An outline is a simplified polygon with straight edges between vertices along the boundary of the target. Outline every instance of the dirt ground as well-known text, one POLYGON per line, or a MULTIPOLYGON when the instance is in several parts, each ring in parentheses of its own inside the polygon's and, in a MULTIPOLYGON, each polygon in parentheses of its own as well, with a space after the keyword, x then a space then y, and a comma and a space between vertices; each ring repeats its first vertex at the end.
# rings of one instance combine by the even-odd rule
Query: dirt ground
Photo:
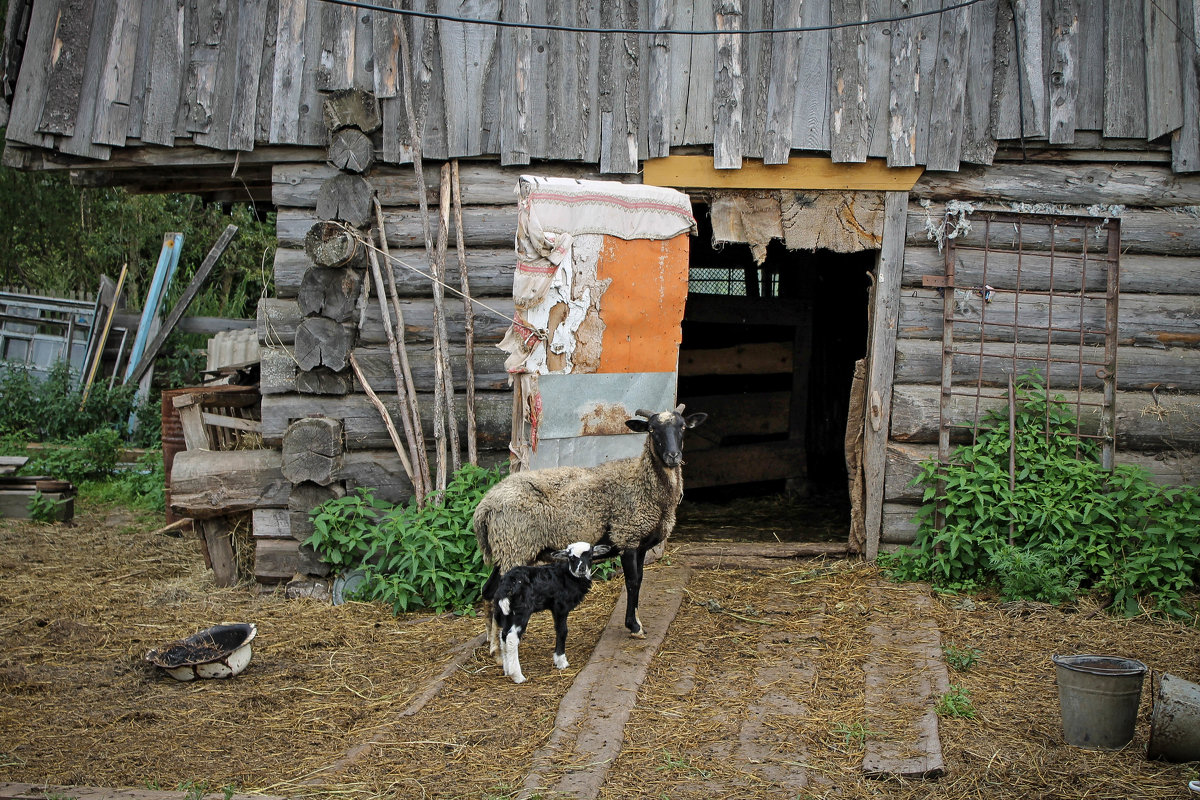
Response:
MULTIPOLYGON (((616 581, 601 583, 571 618, 567 670, 557 671, 549 660, 554 636, 548 615, 538 615, 521 649, 528 683, 518 686, 503 678, 482 649, 472 650, 419 712, 405 715, 483 627, 476 617, 410 615, 397 619, 386 609, 357 602, 341 606, 213 585, 193 539, 152 533, 159 519, 82 504, 74 525, 61 527, 0 520, 0 781, 148 788, 199 787, 278 795, 349 798, 505 798, 517 795, 535 753, 551 734, 559 704, 599 637, 621 590, 616 581), (143 662, 146 650, 222 621, 252 621, 259 627, 252 663, 240 677, 224 681, 177 682, 143 662)), ((1147 619, 1115 620, 1096 609, 1007 608, 987 599, 939 598, 933 603, 943 642, 979 652, 978 664, 949 678, 970 693, 974 717, 942 717, 940 730, 949 774, 933 781, 873 780, 861 776, 864 739, 889 723, 866 718, 862 665, 872 653, 867 621, 907 615, 907 588, 871 593, 880 578, 871 566, 851 561, 796 561, 767 572, 696 570, 683 605, 653 661, 600 798, 1078 798, 1184 797, 1199 765, 1147 761, 1151 681, 1145 684, 1135 740, 1119 753, 1086 751, 1063 744, 1051 654, 1097 652, 1139 658, 1153 669, 1200 682, 1200 628, 1147 619)))

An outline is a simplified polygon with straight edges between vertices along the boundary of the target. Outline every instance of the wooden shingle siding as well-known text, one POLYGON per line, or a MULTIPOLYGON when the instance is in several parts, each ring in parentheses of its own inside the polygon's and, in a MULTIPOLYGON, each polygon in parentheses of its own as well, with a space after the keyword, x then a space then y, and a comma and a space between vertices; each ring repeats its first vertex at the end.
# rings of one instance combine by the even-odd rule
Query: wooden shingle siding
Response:
POLYGON ((1179 55, 1179 22, 1175 19, 1177 8, 1169 8, 1170 4, 1168 0, 1165 8, 1156 2, 1146 2, 1144 6, 1147 127, 1147 138, 1154 139, 1179 128, 1183 121, 1181 98, 1182 91, 1179 55))
POLYGON ((413 143, 403 99, 400 31, 407 32, 412 102, 420 122, 424 158, 497 156, 504 165, 563 159, 600 165, 605 174, 635 174, 643 158, 669 155, 672 147, 713 147, 718 164, 733 168, 747 157, 781 165, 795 152, 826 152, 835 163, 885 156, 891 164, 952 171, 962 162, 990 164, 999 139, 1079 146, 1081 133, 1098 131, 1124 149, 1169 135, 1177 171, 1200 171, 1200 89, 1195 45, 1196 0, 982 0, 966 8, 904 19, 909 14, 941 11, 942 0, 419 0, 410 7, 467 18, 647 30, 646 35, 515 29, 393 15, 405 0, 381 0, 379 9, 352 8, 313 0, 34 0, 12 103, 7 141, 100 160, 111 158, 110 147, 198 144, 215 150, 248 152, 269 145, 327 146, 322 110, 325 92, 353 87, 374 92, 386 123, 375 144, 380 161, 411 162, 413 143), (732 31, 825 26, 845 21, 873 21, 860 27, 744 35, 732 31), (711 31, 706 35, 654 34, 667 29, 711 31))
MULTIPOLYGON (((1181 128, 1172 138, 1173 168, 1179 172, 1189 172, 1200 169, 1200 48, 1190 47, 1181 47, 1179 52, 1181 81, 1183 120, 1181 128)), ((1200 0, 1178 0, 1179 20, 1182 31, 1188 33, 1191 41, 1200 41, 1200 0)))
POLYGON ((1146 137, 1146 77, 1143 0, 1105 0, 1105 70, 1103 130, 1106 136, 1141 138, 1146 137))
MULTIPOLYGON (((831 157, 834 162, 863 162, 867 158, 870 136, 870 124, 868 100, 867 26, 841 28, 834 30, 831 35, 830 94, 831 157)), ((867 0, 833 0, 831 14, 832 23, 861 22, 867 18, 867 0)))
POLYGON ((1070 143, 1074 141, 1079 84, 1079 18, 1075 0, 1050 0, 1050 21, 1049 56, 1047 60, 1048 84, 1050 88, 1049 107, 1049 143, 1070 143))

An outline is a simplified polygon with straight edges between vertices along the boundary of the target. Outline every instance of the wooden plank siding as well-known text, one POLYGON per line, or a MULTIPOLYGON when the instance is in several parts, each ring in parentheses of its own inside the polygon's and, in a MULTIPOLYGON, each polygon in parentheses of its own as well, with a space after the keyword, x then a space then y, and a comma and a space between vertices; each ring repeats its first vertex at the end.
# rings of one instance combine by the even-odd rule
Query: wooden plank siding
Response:
POLYGON ((381 8, 355 9, 307 0, 35 0, 11 107, 8 142, 102 161, 113 157, 109 148, 195 144, 230 153, 272 145, 325 146, 323 92, 354 87, 373 91, 381 101, 384 128, 376 134, 379 159, 395 164, 412 160, 412 143, 404 107, 399 32, 406 30, 425 158, 490 157, 515 165, 550 159, 599 164, 603 174, 634 174, 645 157, 661 157, 680 147, 711 147, 718 166, 735 169, 746 157, 782 165, 796 152, 825 153, 836 163, 886 156, 891 164, 954 172, 962 162, 991 164, 999 140, 1071 145, 1093 130, 1127 150, 1169 136, 1176 171, 1200 171, 1200 72, 1196 65, 1197 0, 1016 0, 981 0, 968 7, 941 13, 942 0, 580 0, 426 0, 420 8, 475 19, 645 30, 645 34, 517 29, 400 17, 386 12, 402 0, 385 0, 381 8), (702 30, 704 35, 653 33, 668 30, 702 30), (737 30, 794 29, 747 36, 737 30), (863 25, 829 29, 846 21, 863 25))

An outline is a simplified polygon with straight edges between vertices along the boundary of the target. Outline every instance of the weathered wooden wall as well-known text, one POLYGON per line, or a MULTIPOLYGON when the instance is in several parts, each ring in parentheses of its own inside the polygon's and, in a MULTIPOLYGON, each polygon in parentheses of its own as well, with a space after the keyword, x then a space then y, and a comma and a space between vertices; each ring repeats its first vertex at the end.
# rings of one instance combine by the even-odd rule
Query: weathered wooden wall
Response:
MULTIPOLYGON (((1165 165, 1061 164, 1011 165, 965 170, 955 176, 926 174, 911 191, 902 281, 881 537, 884 547, 912 541, 916 529, 912 519, 920 499, 919 490, 909 485, 922 459, 937 455, 941 372, 942 300, 934 289, 922 288, 922 275, 945 275, 944 256, 925 232, 928 217, 940 218, 949 199, 969 201, 983 208, 1009 208, 1013 203, 1042 204, 1041 212, 1084 213, 1086 205, 1125 206, 1113 211, 1121 217, 1121 265, 1117 361, 1117 462, 1144 466, 1165 484, 1196 484, 1200 476, 1200 180, 1175 174, 1165 165)), ((1000 256, 989 262, 988 283, 1012 287, 1013 259, 1000 256)), ((1023 268, 1022 287, 1032 290, 1047 288, 1049 277, 1023 268)), ((1050 377, 1060 386, 1075 384, 1077 369, 1063 369, 1050 377)), ((1085 376, 1086 398, 1099 400, 1100 382, 1085 376)), ((964 401, 953 411, 958 422, 969 418, 974 409, 964 401)), ((999 299, 988 306, 989 319, 1004 317, 999 299)), ((1077 356, 1078 346, 1051 344, 1069 358, 1077 356)), ((1005 386, 1005 373, 984 374, 995 386, 1005 386)), ((975 376, 963 374, 964 364, 954 364, 955 379, 963 382, 975 376)), ((979 226, 959 241, 979 243, 979 226)), ((1025 299, 1021 313, 1036 312, 1038 304, 1025 299)), ((1035 251, 1046 244, 1026 239, 1023 246, 1035 251)), ((1084 417, 1085 429, 1095 432, 1097 420, 1084 417)), ((1046 344, 1023 344, 1045 355, 1046 344)))
POLYGON ((398 33, 406 33, 414 71, 414 112, 424 120, 424 154, 433 159, 498 155, 504 165, 543 160, 584 160, 606 173, 636 173, 641 159, 666 156, 673 147, 711 146, 717 167, 737 167, 745 157, 781 164, 796 150, 824 152, 840 163, 885 156, 892 166, 923 164, 934 170, 956 170, 961 162, 990 164, 1000 143, 1023 136, 1058 144, 1075 142, 1082 130, 1143 143, 1169 134, 1175 171, 1200 171, 1200 72, 1197 68, 1197 0, 985 0, 945 13, 833 30, 745 35, 732 32, 888 19, 936 9, 938 4, 908 0, 580 0, 474 0, 435 7, 461 17, 587 27, 711 31, 708 35, 605 34, 515 29, 413 18, 307 0, 92 0, 34 0, 21 67, 12 95, 7 142, 103 161, 124 148, 192 145, 233 152, 273 145, 326 145, 329 135, 322 117, 322 93, 356 87, 381 98, 383 125, 377 139, 380 160, 397 164, 412 159, 398 33))

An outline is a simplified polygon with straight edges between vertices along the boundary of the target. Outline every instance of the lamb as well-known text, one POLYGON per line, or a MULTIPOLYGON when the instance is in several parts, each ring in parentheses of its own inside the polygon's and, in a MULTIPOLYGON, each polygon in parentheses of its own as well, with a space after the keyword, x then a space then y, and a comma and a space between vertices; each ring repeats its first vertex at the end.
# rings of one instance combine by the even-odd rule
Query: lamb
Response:
MULTIPOLYGON (((641 456, 588 467, 559 467, 515 473, 502 480, 485 495, 474 513, 473 526, 484 562, 494 565, 491 580, 516 566, 531 564, 579 539, 594 545, 604 544, 620 553, 627 593, 625 624, 634 638, 646 638, 637 608, 646 551, 666 540, 675 526, 675 511, 683 495, 682 446, 685 429, 698 427, 708 416, 702 412, 683 417, 683 404, 674 410, 657 413, 638 409, 636 418, 625 421, 630 430, 649 433, 641 456)), ((499 644, 492 614, 486 614, 490 654, 497 654, 499 644)))
POLYGON ((495 581, 495 572, 485 586, 484 597, 493 602, 493 623, 500 631, 500 652, 505 674, 518 684, 525 681, 519 661, 519 644, 532 613, 549 609, 554 617, 556 640, 553 661, 558 670, 569 666, 565 653, 568 614, 581 603, 591 587, 591 565, 593 557, 602 557, 610 550, 606 545, 593 546, 581 541, 553 554, 554 564, 515 567, 495 581))

